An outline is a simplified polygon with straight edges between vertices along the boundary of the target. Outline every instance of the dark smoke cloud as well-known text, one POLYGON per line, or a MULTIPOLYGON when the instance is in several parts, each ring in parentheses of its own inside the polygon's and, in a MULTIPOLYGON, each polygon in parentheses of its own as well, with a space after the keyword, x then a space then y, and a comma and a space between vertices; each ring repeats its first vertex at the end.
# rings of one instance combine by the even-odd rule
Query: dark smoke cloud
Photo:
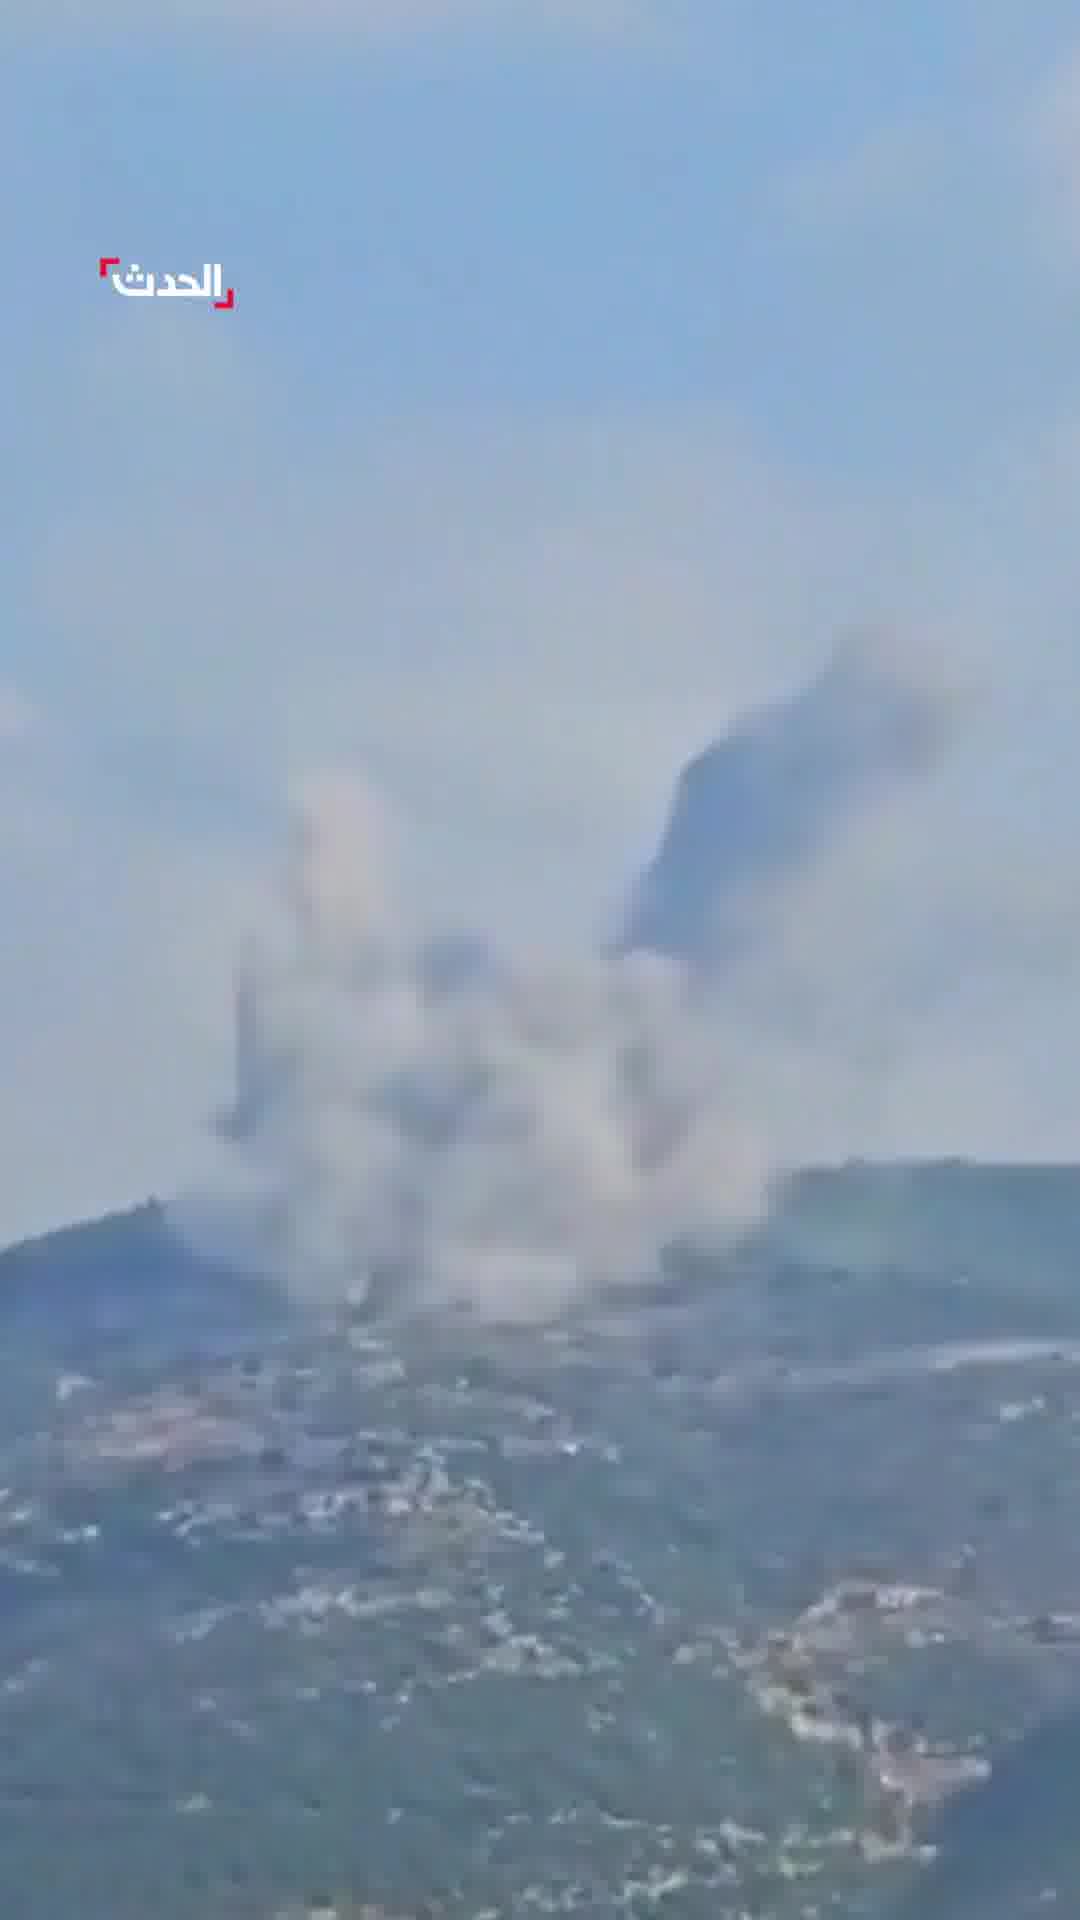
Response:
POLYGON ((749 714, 687 765, 679 781, 669 822, 658 852, 637 886, 619 942, 623 950, 650 949, 714 970, 744 953, 758 930, 762 899, 823 848, 854 811, 872 804, 889 786, 932 768, 946 747, 952 707, 944 691, 903 672, 898 661, 880 646, 865 642, 840 648, 810 685, 749 714))

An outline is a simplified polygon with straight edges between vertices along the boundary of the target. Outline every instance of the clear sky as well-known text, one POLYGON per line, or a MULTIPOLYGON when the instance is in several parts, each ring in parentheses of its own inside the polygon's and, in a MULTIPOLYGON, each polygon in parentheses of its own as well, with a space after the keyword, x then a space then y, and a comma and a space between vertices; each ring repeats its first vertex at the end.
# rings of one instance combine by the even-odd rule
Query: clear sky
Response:
MULTIPOLYGON (((354 760, 372 768, 393 803, 408 891, 433 919, 491 923, 528 940, 593 939, 659 829, 675 772, 743 703, 798 684, 848 625, 881 621, 976 688, 980 731, 917 828, 949 852, 933 883, 986 874, 986 926, 1015 923, 1067 984, 1042 1037, 1027 1035, 1035 1084, 1005 1146, 1080 1152, 1076 841, 1080 810, 1080 11, 1069 0, 282 0, 7 0, 0 29, 0 119, 9 279, 3 306, 4 616, 0 634, 0 1040, 0 1239, 167 1186, 228 1079, 229 966, 297 774, 354 760), (175 272, 221 260, 236 310, 120 300, 96 274, 101 253, 175 272)), ((919 900, 914 840, 899 867, 919 900)))

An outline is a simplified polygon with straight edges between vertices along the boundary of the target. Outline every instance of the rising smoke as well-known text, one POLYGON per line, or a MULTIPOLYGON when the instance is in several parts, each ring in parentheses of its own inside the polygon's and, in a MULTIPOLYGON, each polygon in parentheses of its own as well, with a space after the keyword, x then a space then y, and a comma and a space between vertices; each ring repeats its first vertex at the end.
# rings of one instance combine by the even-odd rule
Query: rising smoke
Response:
POLYGON ((590 1286, 646 1269, 664 1244, 682 1234, 722 1243, 760 1212, 769 1166, 750 1129, 725 1124, 723 1034, 705 1020, 678 965, 647 953, 559 968, 496 956, 479 943, 409 937, 386 885, 380 815, 372 793, 357 780, 335 777, 311 782, 298 794, 285 943, 274 952, 249 952, 239 991, 237 1095, 222 1124, 226 1186, 217 1188, 218 1224, 230 1217, 252 1257, 306 1296, 323 1299, 350 1293, 422 1303, 465 1303, 500 1318, 549 1314, 590 1286))
POLYGON ((236 1097, 220 1124, 220 1149, 211 1182, 184 1215, 312 1301, 359 1297, 375 1305, 466 1305, 489 1318, 547 1317, 592 1287, 654 1275, 660 1254, 675 1241, 723 1247, 763 1215, 778 1168, 826 1155, 870 1120, 885 1057, 876 1043, 889 990, 864 995, 861 1029, 851 970, 839 969, 837 928, 816 944, 806 878, 847 823, 865 824, 898 788, 931 767, 947 736, 939 695, 917 690, 870 657, 843 656, 809 690, 739 723, 716 747, 699 818, 687 820, 686 782, 675 814, 693 858, 682 873, 669 836, 647 879, 653 950, 625 937, 617 949, 564 967, 494 952, 484 941, 413 935, 393 894, 385 821, 373 793, 354 776, 321 777, 298 792, 281 936, 247 954, 238 989, 236 1097), (666 888, 685 922, 688 894, 706 894, 714 915, 731 906, 731 870, 737 871, 739 926, 752 931, 743 959, 711 970, 664 933, 658 913, 666 888), (733 773, 739 805, 724 812, 733 773))

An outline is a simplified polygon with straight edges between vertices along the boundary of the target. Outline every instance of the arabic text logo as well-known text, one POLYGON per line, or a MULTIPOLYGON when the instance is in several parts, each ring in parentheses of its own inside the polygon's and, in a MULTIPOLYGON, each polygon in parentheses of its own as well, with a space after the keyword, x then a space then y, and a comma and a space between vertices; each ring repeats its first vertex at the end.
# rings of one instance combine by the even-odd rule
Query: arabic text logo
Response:
POLYGON ((122 263, 119 257, 101 256, 98 263, 99 278, 110 278, 116 292, 127 297, 174 297, 212 299, 216 310, 233 310, 235 303, 235 290, 230 286, 222 298, 223 277, 221 264, 205 264, 201 281, 193 275, 165 273, 159 276, 145 273, 136 262, 123 273, 109 269, 120 269, 122 263))

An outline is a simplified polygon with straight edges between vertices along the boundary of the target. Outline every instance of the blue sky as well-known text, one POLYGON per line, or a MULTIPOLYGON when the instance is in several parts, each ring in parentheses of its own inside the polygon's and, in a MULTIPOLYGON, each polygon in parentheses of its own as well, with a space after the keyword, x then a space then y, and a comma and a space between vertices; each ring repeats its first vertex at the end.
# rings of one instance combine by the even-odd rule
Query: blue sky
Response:
MULTIPOLYGON (((1058 902, 1080 803, 1071 717, 1080 709, 1078 486, 1080 482, 1080 23, 1073 0, 894 0, 655 0, 322 0, 163 0, 151 12, 126 0, 11 0, 0 33, 0 159, 21 185, 9 221, 13 284, 1 315, 8 560, 0 659, 0 861, 9 883, 0 990, 10 1061, 0 1169, 0 1237, 167 1184, 226 1076, 229 961, 295 774, 346 759, 373 766, 398 814, 407 887, 433 916, 491 920, 529 938, 592 937, 657 831, 676 768, 744 703, 797 683, 848 624, 881 619, 979 685, 984 732, 939 799, 942 843, 961 874, 987 820, 1058 902), (122 303, 95 277, 100 252, 179 271, 219 258, 238 293, 235 313, 122 303)), ((1037 1144, 1080 1150, 1080 1127, 1063 1091, 1037 1144)))

